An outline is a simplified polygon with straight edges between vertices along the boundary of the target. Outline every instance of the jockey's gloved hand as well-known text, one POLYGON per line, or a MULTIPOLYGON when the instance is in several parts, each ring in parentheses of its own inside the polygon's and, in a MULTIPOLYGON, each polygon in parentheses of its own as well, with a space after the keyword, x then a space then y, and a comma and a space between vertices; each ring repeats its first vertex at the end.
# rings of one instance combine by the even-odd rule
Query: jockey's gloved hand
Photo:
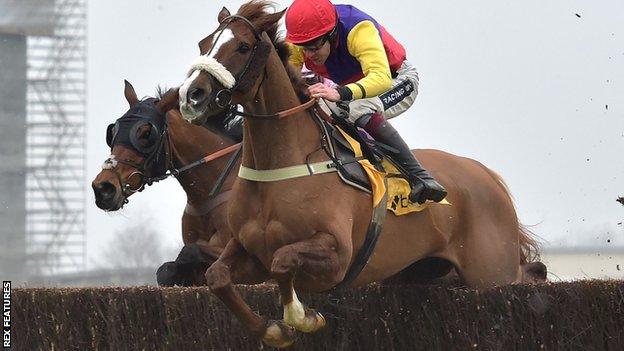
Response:
POLYGON ((339 92, 334 88, 325 85, 321 83, 316 83, 308 88, 310 95, 314 98, 318 98, 323 99, 334 102, 340 101, 341 99, 339 92))

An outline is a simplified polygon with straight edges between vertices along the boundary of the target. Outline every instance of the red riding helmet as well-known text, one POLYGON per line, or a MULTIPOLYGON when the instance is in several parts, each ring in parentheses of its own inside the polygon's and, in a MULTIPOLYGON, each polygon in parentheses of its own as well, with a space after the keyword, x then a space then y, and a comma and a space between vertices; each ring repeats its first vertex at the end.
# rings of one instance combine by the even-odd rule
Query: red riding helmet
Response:
POLYGON ((337 20, 336 11, 333 4, 328 0, 294 0, 292 4, 286 12, 285 23, 287 30, 287 35, 286 39, 293 44, 299 44, 311 41, 329 32, 335 27, 337 20))

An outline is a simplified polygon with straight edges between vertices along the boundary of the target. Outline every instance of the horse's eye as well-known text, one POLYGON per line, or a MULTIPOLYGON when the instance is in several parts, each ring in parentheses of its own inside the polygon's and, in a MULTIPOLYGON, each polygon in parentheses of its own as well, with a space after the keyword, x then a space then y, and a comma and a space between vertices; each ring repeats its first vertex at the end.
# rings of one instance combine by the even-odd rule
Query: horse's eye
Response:
POLYGON ((144 128, 140 128, 138 132, 138 138, 137 136, 138 141, 142 147, 151 147, 153 144, 155 140, 154 136, 152 135, 153 131, 151 127, 148 127, 144 128))
POLYGON ((237 49, 238 52, 243 54, 248 52, 250 49, 250 48, 249 44, 243 42, 241 43, 240 43, 238 48, 237 49))

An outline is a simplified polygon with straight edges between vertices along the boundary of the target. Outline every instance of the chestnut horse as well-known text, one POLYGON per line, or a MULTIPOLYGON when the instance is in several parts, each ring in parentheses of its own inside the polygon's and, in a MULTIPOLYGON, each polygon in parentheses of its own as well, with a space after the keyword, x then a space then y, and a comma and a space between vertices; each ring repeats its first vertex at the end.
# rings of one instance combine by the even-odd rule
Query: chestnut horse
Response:
MULTIPOLYGON (((270 182, 259 182, 240 178, 234 185, 227 218, 234 234, 219 258, 206 272, 207 284, 250 332, 271 346, 286 347, 294 342, 294 331, 315 332, 326 324, 321 314, 304 306, 297 298, 296 290, 318 292, 331 289, 342 281, 362 243, 372 215, 371 196, 345 184, 333 172, 270 182), (283 307, 283 321, 269 321, 253 312, 233 287, 231 277, 239 275, 239 270, 254 265, 278 283, 283 307)), ((256 0, 243 5, 233 17, 224 7, 218 15, 219 28, 199 43, 201 56, 195 61, 180 91, 180 109, 185 119, 195 124, 202 124, 236 103, 242 105, 247 118, 244 126, 242 167, 263 171, 330 160, 321 150, 321 133, 310 112, 303 107, 291 82, 293 69, 284 65, 278 54, 285 50, 283 42, 275 36, 277 24, 284 12, 270 13, 268 1, 256 0)), ((350 286, 357 286, 386 279, 421 259, 435 258, 449 262, 468 286, 483 288, 523 281, 523 266, 535 253, 535 242, 519 223, 509 192, 500 177, 477 161, 436 150, 417 150, 417 157, 448 190, 448 200, 452 205, 432 204, 427 210, 402 216, 388 215, 375 250, 367 265, 350 286)))
MULTIPOLYGON (((158 281, 160 285, 205 285, 204 273, 208 266, 217 259, 232 235, 226 221, 226 204, 236 172, 223 173, 226 163, 237 162, 231 166, 238 166, 241 160, 232 158, 236 151, 233 140, 217 129, 191 125, 182 120, 177 105, 177 89, 160 95, 160 99, 144 99, 140 102, 132 85, 126 81, 124 94, 131 108, 117 123, 109 126, 107 138, 111 148, 111 155, 92 183, 97 207, 107 211, 115 211, 121 208, 132 194, 143 189, 147 181, 163 179, 168 175, 174 174, 187 195, 187 205, 182 218, 182 238, 185 245, 176 262, 166 262, 158 271, 158 281), (213 195, 209 194, 220 177, 224 177, 222 185, 213 195), (219 157, 204 163, 206 155, 219 157)), ((235 281, 253 283, 257 274, 252 271, 235 281)))
MULTIPOLYGON (((174 172, 206 155, 211 155, 233 145, 233 141, 215 126, 211 128, 206 125, 200 127, 183 122, 177 107, 177 90, 165 94, 155 105, 156 112, 145 116, 149 122, 136 129, 136 147, 130 143, 116 142, 111 148, 110 160, 129 160, 130 162, 117 162, 116 167, 111 167, 110 161, 106 162, 101 172, 97 175, 92 183, 97 207, 107 211, 115 211, 121 208, 132 194, 145 186, 144 182, 147 178, 158 179, 166 175, 167 169, 174 172), (167 138, 167 142, 160 148, 153 148, 153 161, 165 161, 160 166, 155 162, 146 163, 146 158, 137 147, 149 147, 158 140, 148 140, 152 126, 165 125, 165 119, 167 126, 163 136, 167 138), (145 177, 136 172, 143 165, 145 177)), ((157 278, 159 285, 168 286, 196 286, 205 285, 205 270, 216 260, 231 237, 231 232, 226 222, 226 202, 236 174, 232 171, 227 173, 220 192, 212 196, 206 191, 213 188, 219 177, 223 176, 224 159, 218 159, 185 171, 176 178, 187 194, 187 205, 182 216, 182 237, 184 246, 176 261, 167 262, 158 269, 157 278)), ((391 283, 413 282, 429 283, 440 274, 427 277, 437 268, 429 264, 418 264, 392 278, 391 283), (413 271, 416 266, 420 267, 418 271, 413 271)), ((249 270, 239 269, 240 274, 232 280, 237 283, 255 283, 264 281, 267 275, 263 272, 256 272, 251 265, 249 270)), ((137 109, 141 104, 149 111, 154 100, 144 99, 140 102, 132 85, 126 81, 124 93, 131 109, 137 109)), ((111 124, 108 137, 112 143, 115 124, 111 124)), ((233 166, 237 167, 241 163, 238 157, 233 166)), ((126 140, 130 139, 129 135, 130 131, 126 128, 126 140)))

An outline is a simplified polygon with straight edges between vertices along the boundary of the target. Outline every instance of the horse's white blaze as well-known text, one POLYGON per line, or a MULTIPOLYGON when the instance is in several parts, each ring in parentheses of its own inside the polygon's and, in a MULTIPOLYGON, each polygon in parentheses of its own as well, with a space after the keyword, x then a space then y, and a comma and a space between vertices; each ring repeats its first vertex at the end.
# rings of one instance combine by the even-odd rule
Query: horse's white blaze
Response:
POLYGON ((105 170, 111 170, 115 168, 117 166, 118 162, 115 158, 115 155, 110 155, 108 159, 106 159, 102 165, 102 169, 105 170))
POLYGON ((193 81, 199 76, 200 72, 201 71, 197 70, 188 76, 188 77, 184 82, 179 90, 179 100, 180 104, 186 104, 187 102, 187 96, 188 90, 193 81))
POLYGON ((189 105, 187 101, 187 96, 188 90, 193 81, 199 76, 200 72, 201 71, 197 70, 191 74, 184 82, 179 90, 179 97, 180 111, 184 119, 191 122, 198 116, 195 116, 195 111, 189 105))
MULTIPOLYGON (((213 44, 212 48, 209 52, 204 55, 206 57, 214 58, 221 46, 229 41, 235 37, 231 29, 227 28, 221 32, 221 34, 217 42, 213 44)), ((217 34, 216 33, 215 38, 217 34)))
POLYGON ((217 42, 213 43, 212 48, 209 52, 195 59, 189 70, 189 74, 195 70, 204 71, 212 75, 223 85, 227 88, 231 88, 235 85, 235 80, 232 74, 218 61, 214 57, 218 52, 221 46, 235 37, 231 29, 225 28, 220 34, 217 42))
POLYGON ((296 328, 302 325, 304 321, 305 317, 305 312, 304 305, 299 301, 296 293, 293 288, 292 293, 292 301, 284 306, 284 313, 283 318, 286 324, 290 325, 296 328))

